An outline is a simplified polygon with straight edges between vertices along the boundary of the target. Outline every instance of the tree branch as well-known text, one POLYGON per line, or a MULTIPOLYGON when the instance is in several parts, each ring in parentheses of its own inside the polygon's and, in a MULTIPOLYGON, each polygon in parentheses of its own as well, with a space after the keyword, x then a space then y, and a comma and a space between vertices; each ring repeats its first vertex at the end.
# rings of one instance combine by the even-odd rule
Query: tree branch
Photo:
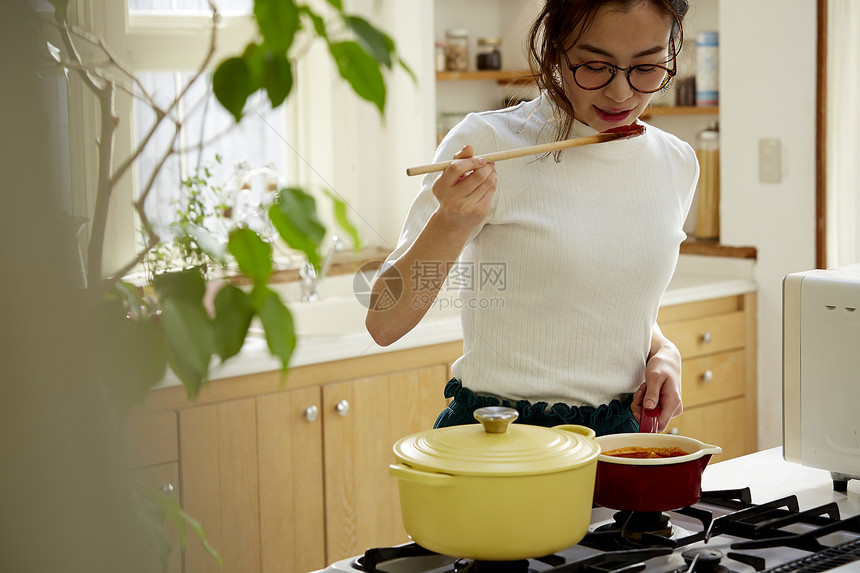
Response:
POLYGON ((166 116, 170 114, 178 105, 180 101, 184 98, 188 91, 198 80, 203 74, 209 66, 214 56, 216 45, 217 24, 219 20, 217 9, 212 0, 208 0, 212 12, 210 37, 211 37, 210 43, 207 54, 202 64, 195 74, 183 89, 181 93, 177 95, 165 111, 163 115, 157 115, 155 121, 136 149, 123 162, 112 176, 111 181, 115 184, 135 162, 139 158, 166 116))

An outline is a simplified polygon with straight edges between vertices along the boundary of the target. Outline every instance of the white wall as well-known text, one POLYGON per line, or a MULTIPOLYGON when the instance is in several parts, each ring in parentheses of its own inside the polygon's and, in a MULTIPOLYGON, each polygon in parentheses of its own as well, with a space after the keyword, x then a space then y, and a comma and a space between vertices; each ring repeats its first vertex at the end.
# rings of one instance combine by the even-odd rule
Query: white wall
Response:
POLYGON ((333 98, 323 104, 334 125, 333 155, 337 158, 331 168, 332 186, 349 201, 351 219, 357 224, 366 243, 393 248, 410 205, 418 190, 418 178, 406 177, 405 170, 410 166, 431 162, 435 148, 435 94, 432 82, 426 78, 433 78, 433 0, 388 1, 382 3, 371 0, 349 0, 347 10, 364 16, 394 38, 400 55, 419 78, 417 85, 399 65, 386 75, 388 87, 384 119, 373 105, 358 99, 340 78, 334 78, 333 98))
MULTIPOLYGON (((759 287, 758 377, 759 381, 759 444, 762 449, 781 444, 782 302, 781 280, 785 274, 815 267, 815 112, 816 20, 815 3, 810 0, 718 0, 718 16, 721 48, 720 95, 721 162, 721 242, 728 245, 755 246, 759 252, 754 274, 759 287), (777 137, 782 143, 782 182, 762 184, 758 179, 758 140, 777 137)), ((406 167, 430 161, 434 150, 436 96, 432 81, 424 80, 417 89, 400 73, 391 90, 385 126, 380 127, 377 114, 359 113, 362 166, 352 184, 362 185, 360 214, 374 231, 365 234, 369 242, 393 245, 412 199, 418 189, 418 181, 402 174, 406 167)), ((395 39, 420 78, 431 78, 433 73, 432 45, 439 28, 452 23, 438 22, 434 33, 434 0, 414 0, 408 3, 389 2, 381 26, 395 34, 395 39)), ((692 7, 694 20, 708 28, 713 17, 714 0, 698 0, 692 7)), ((341 121, 355 121, 354 110, 336 100, 333 104, 341 121)), ((694 31, 688 30, 688 49, 695 42, 694 31)))
POLYGON ((758 345, 759 411, 759 447, 766 448, 781 444, 782 306, 782 279, 785 274, 815 268, 815 116, 816 2, 793 0, 720 0, 720 17, 721 217, 721 242, 731 245, 751 245, 757 247, 758 253, 755 276, 759 287, 758 345), (760 183, 758 177, 758 142, 760 138, 780 138, 782 146, 782 179, 780 183, 760 183))

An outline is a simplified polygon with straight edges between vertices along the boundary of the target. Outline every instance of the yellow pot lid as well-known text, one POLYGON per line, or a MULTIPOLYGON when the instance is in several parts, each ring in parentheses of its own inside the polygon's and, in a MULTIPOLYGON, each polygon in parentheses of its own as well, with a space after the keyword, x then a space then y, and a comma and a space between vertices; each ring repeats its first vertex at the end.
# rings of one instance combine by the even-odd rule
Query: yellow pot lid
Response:
POLYGON ((395 459, 419 470, 456 475, 505 476, 544 474, 570 470, 596 461, 600 451, 592 430, 583 426, 568 425, 549 428, 511 423, 519 414, 512 408, 492 407, 476 410, 475 416, 482 424, 450 427, 421 432, 400 439, 394 446, 395 459))

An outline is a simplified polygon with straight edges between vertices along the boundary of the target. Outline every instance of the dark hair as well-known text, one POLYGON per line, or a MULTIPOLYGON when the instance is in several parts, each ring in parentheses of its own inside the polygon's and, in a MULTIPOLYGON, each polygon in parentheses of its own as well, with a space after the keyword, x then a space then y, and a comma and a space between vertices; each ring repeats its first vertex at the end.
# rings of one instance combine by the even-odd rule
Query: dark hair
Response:
POLYGON ((546 0, 544 7, 532 26, 528 35, 529 65, 539 88, 547 93, 559 112, 560 117, 555 118, 558 140, 566 139, 569 135, 573 124, 573 107, 565 92, 561 76, 557 68, 561 58, 561 50, 567 48, 560 43, 568 40, 571 34, 576 32, 575 42, 592 22, 598 10, 605 6, 616 6, 622 9, 628 9, 642 2, 649 2, 659 10, 672 18, 671 38, 674 42, 676 55, 680 50, 683 43, 683 20, 689 7, 688 0, 546 0))

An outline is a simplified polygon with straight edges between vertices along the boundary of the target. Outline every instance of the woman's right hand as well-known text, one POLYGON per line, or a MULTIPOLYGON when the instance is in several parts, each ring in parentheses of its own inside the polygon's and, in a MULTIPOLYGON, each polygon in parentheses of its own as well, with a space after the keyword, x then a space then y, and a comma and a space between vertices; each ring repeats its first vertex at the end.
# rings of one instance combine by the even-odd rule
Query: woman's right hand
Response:
POLYGON ((483 157, 475 158, 473 148, 467 144, 454 156, 454 160, 433 183, 433 192, 440 204, 437 213, 450 225, 462 231, 468 232, 481 223, 489 212, 497 181, 494 163, 487 163, 483 157))

